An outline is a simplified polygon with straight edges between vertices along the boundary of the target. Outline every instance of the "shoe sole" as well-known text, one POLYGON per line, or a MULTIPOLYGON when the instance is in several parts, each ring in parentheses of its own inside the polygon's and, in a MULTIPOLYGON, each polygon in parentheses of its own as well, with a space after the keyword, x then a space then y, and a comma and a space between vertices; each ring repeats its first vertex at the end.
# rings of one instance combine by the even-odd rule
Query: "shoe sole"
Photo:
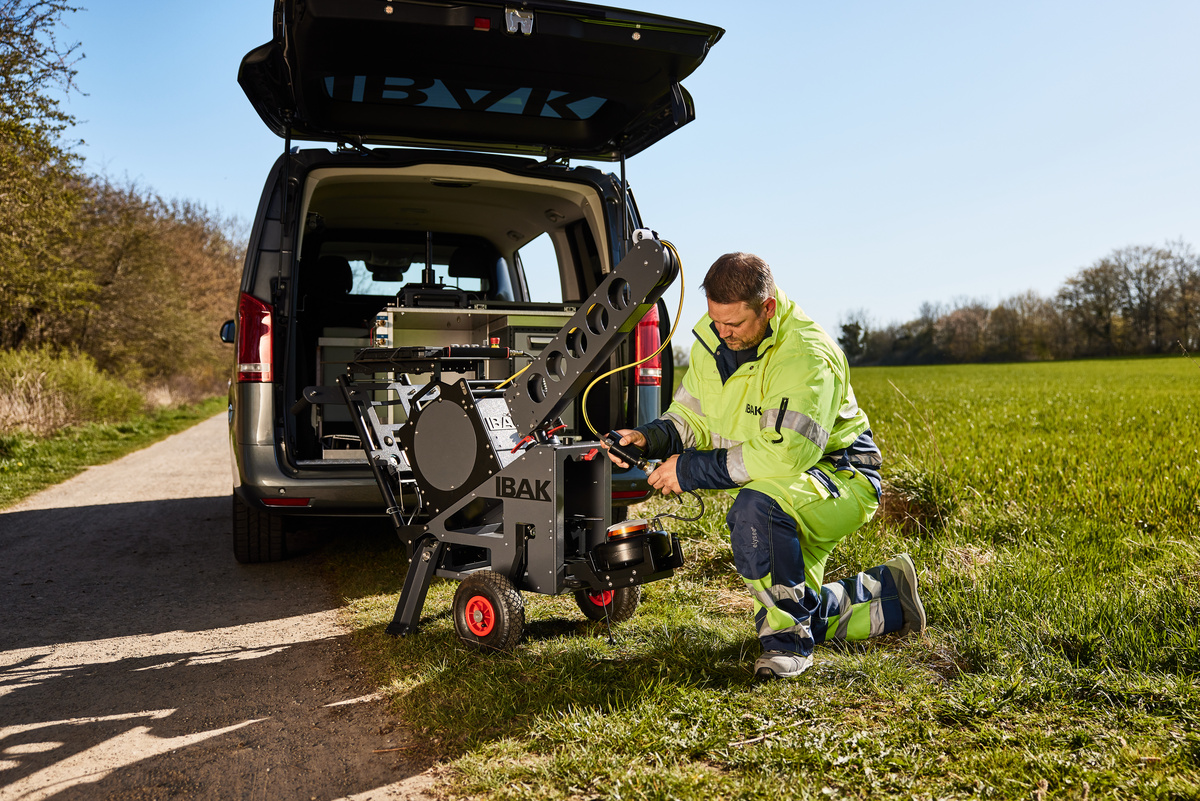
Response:
POLYGON ((757 669, 754 675, 755 681, 762 682, 778 679, 793 678, 802 674, 811 667, 812 663, 809 660, 801 670, 786 672, 778 672, 766 666, 761 667, 757 669))

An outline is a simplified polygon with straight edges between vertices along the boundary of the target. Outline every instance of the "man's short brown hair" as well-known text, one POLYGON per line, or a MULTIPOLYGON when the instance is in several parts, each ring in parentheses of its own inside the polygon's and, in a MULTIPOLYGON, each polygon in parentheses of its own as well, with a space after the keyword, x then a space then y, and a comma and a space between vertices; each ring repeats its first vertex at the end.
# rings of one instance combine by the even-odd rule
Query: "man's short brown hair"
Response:
POLYGON ((710 268, 702 284, 703 289, 708 299, 719 304, 743 302, 756 311, 760 309, 767 299, 775 296, 775 285, 770 268, 764 260, 753 254, 734 252, 719 257, 710 268))

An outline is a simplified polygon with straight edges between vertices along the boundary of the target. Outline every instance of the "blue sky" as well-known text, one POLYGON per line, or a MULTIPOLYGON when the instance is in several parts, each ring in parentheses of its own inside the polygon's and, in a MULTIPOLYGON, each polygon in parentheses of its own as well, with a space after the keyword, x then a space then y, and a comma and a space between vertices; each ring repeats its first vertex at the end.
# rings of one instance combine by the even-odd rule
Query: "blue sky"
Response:
MULTIPOLYGON (((913 318, 922 302, 974 297, 993 303, 1029 288, 1051 295, 1066 277, 1117 247, 1182 238, 1200 248, 1200 47, 1200 2, 732 2, 645 0, 623 6, 721 25, 728 33, 685 85, 695 98, 698 120, 628 162, 628 174, 645 221, 680 248, 688 273, 687 323, 705 308, 696 287, 709 263, 731 249, 757 252, 770 262, 781 287, 832 333, 851 311, 862 309, 876 325, 913 318)), ((88 169, 250 220, 264 179, 283 142, 266 130, 235 82, 241 55, 270 38, 271 0, 211 0, 205 3, 94 0, 67 20, 66 38, 82 42, 77 93, 66 100, 88 169)))

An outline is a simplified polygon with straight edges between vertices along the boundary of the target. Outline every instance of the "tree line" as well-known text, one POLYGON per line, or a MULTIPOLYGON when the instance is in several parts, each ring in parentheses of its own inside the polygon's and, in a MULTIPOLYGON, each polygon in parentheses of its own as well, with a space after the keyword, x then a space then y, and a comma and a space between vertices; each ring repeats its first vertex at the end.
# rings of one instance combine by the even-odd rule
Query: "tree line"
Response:
POLYGON ((82 354, 107 372, 144 387, 165 385, 189 399, 223 388, 231 353, 216 337, 221 321, 231 316, 246 240, 239 224, 194 202, 164 199, 149 189, 87 173, 78 150, 82 142, 68 140, 68 132, 76 120, 62 109, 58 98, 78 89, 75 83, 79 44, 62 43, 57 36, 61 17, 77 9, 59 0, 0 0, 0 349, 82 354))
POLYGON ((1029 290, 995 304, 964 298, 949 304, 923 304, 915 320, 875 327, 863 312, 852 312, 841 325, 839 343, 852 363, 889 365, 999 361, 1022 361, 1178 353, 1182 349, 1200 353, 1200 258, 1187 242, 1175 241, 1159 246, 1136 245, 1117 249, 1067 278, 1052 298, 1029 290))

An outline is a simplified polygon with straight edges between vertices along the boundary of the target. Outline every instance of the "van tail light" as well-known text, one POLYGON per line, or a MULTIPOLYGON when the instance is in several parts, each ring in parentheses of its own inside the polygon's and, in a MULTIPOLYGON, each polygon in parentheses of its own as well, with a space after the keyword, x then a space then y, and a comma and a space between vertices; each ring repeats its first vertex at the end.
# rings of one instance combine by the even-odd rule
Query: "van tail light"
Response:
MULTIPOLYGON (((661 342, 658 306, 654 305, 638 323, 635 334, 635 361, 639 362, 659 349, 661 342)), ((661 353, 638 365, 636 369, 635 386, 660 386, 662 376, 661 353)))
POLYGON ((239 383, 251 382, 268 383, 273 382, 272 306, 246 293, 241 293, 239 297, 236 347, 238 356, 237 379, 239 383))

